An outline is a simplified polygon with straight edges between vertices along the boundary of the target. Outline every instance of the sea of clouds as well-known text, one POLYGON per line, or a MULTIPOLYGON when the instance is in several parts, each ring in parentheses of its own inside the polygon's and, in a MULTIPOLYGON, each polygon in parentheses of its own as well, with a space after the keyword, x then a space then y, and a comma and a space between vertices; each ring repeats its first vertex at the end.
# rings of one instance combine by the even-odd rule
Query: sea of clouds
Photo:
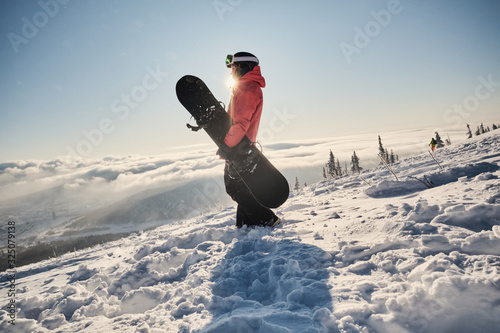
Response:
MULTIPOLYGON (((207 145, 174 149, 165 154, 150 156, 112 156, 96 159, 72 157, 66 156, 47 161, 35 160, 7 161, 0 164, 0 197, 3 202, 45 190, 61 187, 69 193, 78 193, 86 196, 99 195, 99 201, 112 202, 146 189, 159 187, 172 188, 192 180, 222 178, 223 162, 215 154, 215 146, 207 145)), ((434 129, 418 129, 393 132, 362 134, 338 137, 271 143, 262 147, 264 153, 285 175, 291 184, 300 175, 299 179, 309 183, 321 180, 322 168, 327 161, 330 149, 343 167, 346 163, 349 170, 351 157, 354 151, 360 159, 361 166, 366 169, 378 166, 380 162, 378 155, 378 135, 381 136, 384 147, 401 157, 427 151, 430 139, 434 134, 434 129)), ((440 133, 444 140, 449 136, 452 142, 464 141, 466 137, 462 130, 454 130, 440 133)))

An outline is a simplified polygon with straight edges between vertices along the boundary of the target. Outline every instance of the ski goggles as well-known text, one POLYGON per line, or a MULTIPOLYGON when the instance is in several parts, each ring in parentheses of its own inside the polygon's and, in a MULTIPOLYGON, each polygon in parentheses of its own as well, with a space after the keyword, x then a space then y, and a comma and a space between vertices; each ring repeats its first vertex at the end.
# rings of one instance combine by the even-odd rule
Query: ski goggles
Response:
POLYGON ((257 63, 257 66, 259 64, 259 60, 254 56, 239 56, 227 55, 225 62, 227 68, 231 68, 231 64, 232 65, 238 62, 244 62, 246 61, 253 62, 257 63))

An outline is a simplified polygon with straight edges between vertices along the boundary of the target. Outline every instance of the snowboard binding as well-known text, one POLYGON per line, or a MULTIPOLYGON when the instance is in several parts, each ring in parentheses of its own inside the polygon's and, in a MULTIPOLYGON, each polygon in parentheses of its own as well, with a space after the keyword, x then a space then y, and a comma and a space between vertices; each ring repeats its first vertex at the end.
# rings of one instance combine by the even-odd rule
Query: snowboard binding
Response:
MULTIPOLYGON (((217 108, 216 104, 206 108, 205 110, 206 111, 201 113, 199 117, 196 120, 195 118, 197 126, 194 126, 188 123, 185 125, 191 130, 196 132, 200 130, 200 129, 204 129, 209 128, 212 123, 213 123, 217 116, 217 108)), ((222 104, 224 103, 220 102, 218 102, 222 104)))
POLYGON ((194 126, 188 123, 186 124, 188 128, 195 132, 201 130, 199 129, 204 129, 208 128, 215 117, 214 116, 215 110, 215 106, 211 106, 206 109, 205 112, 201 113, 199 117, 196 120, 195 118, 197 126, 194 126))
POLYGON ((237 146, 237 150, 235 156, 235 158, 230 161, 231 164, 240 176, 243 175, 253 173, 260 159, 259 149, 252 144, 248 145, 246 143, 240 146, 237 146))

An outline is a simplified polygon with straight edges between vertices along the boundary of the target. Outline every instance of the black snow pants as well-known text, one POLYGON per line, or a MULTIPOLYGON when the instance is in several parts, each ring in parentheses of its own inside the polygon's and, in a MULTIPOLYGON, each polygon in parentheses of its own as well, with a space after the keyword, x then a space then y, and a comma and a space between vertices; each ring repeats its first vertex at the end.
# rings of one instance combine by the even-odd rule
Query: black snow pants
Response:
POLYGON ((224 173, 224 181, 227 193, 237 203, 236 226, 240 228, 244 225, 253 226, 261 226, 266 225, 269 221, 277 219, 277 216, 268 208, 263 206, 256 200, 243 181, 233 169, 230 164, 226 162, 224 173))

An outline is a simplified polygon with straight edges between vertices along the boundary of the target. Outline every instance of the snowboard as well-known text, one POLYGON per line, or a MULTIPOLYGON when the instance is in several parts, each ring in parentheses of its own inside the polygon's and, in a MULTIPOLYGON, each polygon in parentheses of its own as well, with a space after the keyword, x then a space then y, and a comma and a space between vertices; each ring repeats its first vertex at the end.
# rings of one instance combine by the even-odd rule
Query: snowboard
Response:
MULTIPOLYGON (((263 206, 270 208, 276 208, 282 205, 287 199, 289 195, 289 185, 286 179, 271 163, 253 143, 245 136, 235 148, 235 152, 228 161, 244 182, 257 201, 263 206)), ((187 75, 178 80, 176 87, 176 93, 179 100, 196 121, 198 126, 186 125, 193 130, 204 129, 218 147, 222 144, 227 133, 232 125, 232 119, 218 100, 214 96, 202 80, 194 76, 187 75)))

